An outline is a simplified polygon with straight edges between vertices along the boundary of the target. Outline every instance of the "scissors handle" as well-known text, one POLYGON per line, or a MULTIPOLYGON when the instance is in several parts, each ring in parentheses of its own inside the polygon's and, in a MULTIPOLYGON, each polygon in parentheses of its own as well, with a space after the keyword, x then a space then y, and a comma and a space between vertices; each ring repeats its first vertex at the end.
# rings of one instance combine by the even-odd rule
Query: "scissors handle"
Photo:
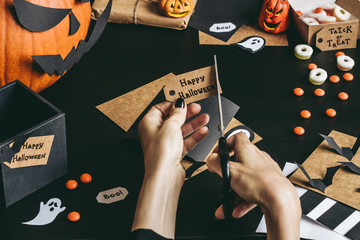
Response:
POLYGON ((226 219, 231 219, 232 215, 233 205, 233 191, 230 184, 230 178, 229 157, 229 153, 226 138, 224 137, 220 137, 219 140, 218 144, 219 148, 220 161, 222 173, 222 184, 223 206, 225 218, 226 219))

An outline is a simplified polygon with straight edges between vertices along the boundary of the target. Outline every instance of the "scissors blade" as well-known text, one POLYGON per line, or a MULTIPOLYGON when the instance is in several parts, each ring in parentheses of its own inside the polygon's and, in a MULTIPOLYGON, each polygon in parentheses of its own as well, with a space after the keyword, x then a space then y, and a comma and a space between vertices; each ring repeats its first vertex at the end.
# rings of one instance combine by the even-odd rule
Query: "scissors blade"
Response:
POLYGON ((214 55, 214 62, 215 70, 216 82, 217 94, 218 106, 219 122, 219 126, 218 126, 220 133, 220 137, 224 137, 224 124, 223 120, 222 105, 220 91, 220 86, 218 74, 217 61, 216 55, 214 55))

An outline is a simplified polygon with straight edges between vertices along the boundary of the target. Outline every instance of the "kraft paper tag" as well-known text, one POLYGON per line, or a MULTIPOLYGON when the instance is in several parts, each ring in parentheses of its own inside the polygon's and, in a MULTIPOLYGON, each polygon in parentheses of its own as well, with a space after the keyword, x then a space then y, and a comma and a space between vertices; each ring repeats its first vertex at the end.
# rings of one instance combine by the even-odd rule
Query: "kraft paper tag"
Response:
POLYGON ((128 192, 126 188, 121 187, 118 187, 111 189, 101 192, 99 192, 96 198, 99 204, 100 203, 109 204, 125 199, 125 198, 128 194, 128 192))
POLYGON ((204 99, 217 94, 216 84, 215 71, 214 66, 210 66, 203 68, 199 69, 179 75, 176 75, 171 81, 167 82, 164 88, 164 92, 166 100, 173 102, 180 97, 184 99, 186 103, 190 104, 189 103, 204 99))
POLYGON ((316 35, 316 46, 322 51, 323 51, 352 48, 356 48, 357 38, 357 29, 358 25, 355 23, 346 23, 339 25, 340 24, 334 25, 330 24, 321 29, 316 35))
MULTIPOLYGON (((49 135, 47 136, 29 137, 24 143, 21 147, 19 152, 18 152, 11 158, 10 163, 5 161, 6 162, 2 162, 7 166, 12 169, 17 168, 33 166, 46 165, 50 154, 51 148, 53 143, 54 135, 49 135)), ((10 147, 14 144, 12 143, 10 147)))

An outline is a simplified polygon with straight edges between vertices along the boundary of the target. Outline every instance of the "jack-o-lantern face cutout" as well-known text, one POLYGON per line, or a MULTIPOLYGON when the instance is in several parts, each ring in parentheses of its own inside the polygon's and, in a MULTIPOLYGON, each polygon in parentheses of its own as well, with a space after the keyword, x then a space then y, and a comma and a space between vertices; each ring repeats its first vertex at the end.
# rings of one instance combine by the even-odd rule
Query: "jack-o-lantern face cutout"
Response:
POLYGON ((273 33, 280 33, 285 31, 288 27, 290 22, 289 19, 288 15, 289 9, 290 6, 288 1, 286 0, 265 0, 262 7, 259 18, 259 23, 260 27, 264 29, 265 31, 273 33))
MULTIPOLYGON (((91 8, 89 0, 1 0, 6 2, 0 5, 0 15, 2 19, 0 22, 0 49, 2 49, 0 59, 0 87, 15 80, 19 80, 36 92, 39 92, 55 83, 58 79, 70 69, 72 65, 80 60, 81 56, 91 48, 101 34, 106 25, 108 16, 105 12, 101 15, 106 15, 105 20, 97 22, 92 33, 87 42, 84 41, 87 36, 91 18, 91 8)), ((109 1, 110 10, 112 1, 109 1)))
POLYGON ((192 12, 193 8, 193 5, 192 0, 159 0, 158 3, 158 7, 161 13, 167 16, 176 18, 180 18, 185 16, 192 12))

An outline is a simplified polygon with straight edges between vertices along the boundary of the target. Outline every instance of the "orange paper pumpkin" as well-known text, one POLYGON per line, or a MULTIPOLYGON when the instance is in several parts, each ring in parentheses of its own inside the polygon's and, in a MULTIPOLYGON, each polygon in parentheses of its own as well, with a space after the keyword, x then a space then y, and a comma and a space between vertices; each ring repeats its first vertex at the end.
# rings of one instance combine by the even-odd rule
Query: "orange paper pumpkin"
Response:
POLYGON ((281 33, 285 31, 288 27, 290 22, 288 12, 289 14, 290 3, 286 0, 265 0, 262 7, 259 18, 259 23, 260 27, 264 29, 265 31, 273 33, 281 33))
POLYGON ((192 0, 158 0, 158 5, 160 12, 166 16, 177 18, 180 18, 185 16, 192 12, 193 8, 193 4, 192 0))
POLYGON ((73 47, 77 47, 80 41, 86 38, 91 18, 91 9, 90 2, 75 0, 25 0, 31 3, 48 8, 61 9, 71 9, 71 13, 76 17, 80 25, 76 32, 72 35, 69 34, 70 30, 70 14, 52 28, 48 30, 40 32, 29 31, 19 24, 14 7, 13 0, 1 0, 5 2, 0 4, 0 15, 2 18, 0 22, 0 59, 0 86, 4 85, 18 79, 37 93, 55 83, 61 77, 58 74, 48 75, 39 67, 32 57, 38 55, 55 55, 59 54, 64 58, 67 56, 73 47))

